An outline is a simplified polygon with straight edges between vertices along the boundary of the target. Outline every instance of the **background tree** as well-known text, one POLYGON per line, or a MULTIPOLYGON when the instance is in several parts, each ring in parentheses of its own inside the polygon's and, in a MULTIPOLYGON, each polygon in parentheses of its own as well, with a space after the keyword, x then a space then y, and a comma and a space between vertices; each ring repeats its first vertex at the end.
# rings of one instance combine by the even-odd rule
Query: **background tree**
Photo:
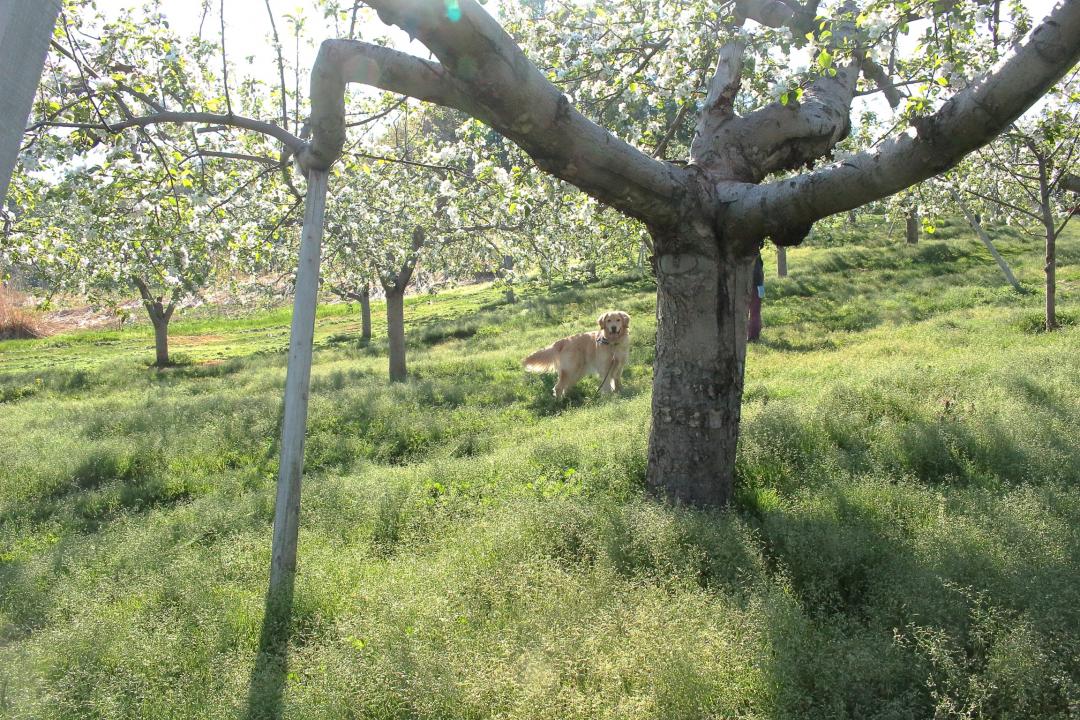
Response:
POLYGON ((1080 169, 1080 98, 1074 80, 1052 99, 1055 105, 1046 108, 1037 119, 1016 124, 997 141, 978 154, 971 176, 980 178, 982 182, 970 182, 961 187, 979 201, 996 205, 1004 216, 1028 234, 1041 237, 1045 244, 1045 326, 1048 331, 1058 328, 1056 309, 1056 240, 1077 209, 1075 198, 1067 189, 1070 180, 1080 169))
MULTIPOLYGON (((459 143, 456 125, 461 119, 437 110, 410 113, 406 104, 401 113, 384 132, 380 140, 357 145, 347 151, 340 168, 342 180, 332 198, 327 218, 327 255, 323 270, 324 285, 340 296, 361 301, 362 315, 370 313, 371 287, 380 287, 386 303, 390 380, 403 382, 407 377, 404 298, 410 286, 418 281, 429 287, 455 282, 472 275, 485 248, 476 242, 477 227, 465 227, 468 216, 497 214, 476 187, 497 181, 489 177, 488 168, 474 161, 465 166, 459 159, 468 149, 455 148, 459 143)), ((362 322, 362 336, 370 338, 370 320, 362 322)))
POLYGON ((48 163, 22 180, 27 184, 21 191, 37 195, 37 201, 27 205, 0 245, 9 263, 32 267, 49 295, 61 292, 75 293, 100 306, 116 307, 136 292, 155 330, 156 366, 169 366, 168 325, 180 303, 194 299, 227 264, 231 276, 257 273, 277 242, 278 227, 264 233, 265 227, 230 207, 242 194, 226 190, 245 183, 233 162, 216 158, 198 167, 175 154, 142 154, 146 149, 139 135, 131 135, 129 148, 100 146, 77 162, 66 160, 62 177, 58 166, 48 163))

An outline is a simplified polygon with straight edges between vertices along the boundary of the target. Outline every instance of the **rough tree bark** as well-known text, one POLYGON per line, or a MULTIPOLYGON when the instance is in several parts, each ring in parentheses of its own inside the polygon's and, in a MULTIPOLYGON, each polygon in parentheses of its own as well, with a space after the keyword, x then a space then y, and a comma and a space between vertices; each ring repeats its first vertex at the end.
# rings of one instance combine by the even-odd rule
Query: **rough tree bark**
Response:
POLYGON ((788 274, 787 251, 786 247, 782 246, 777 246, 777 273, 778 277, 783 278, 787 277, 788 274))
MULTIPOLYGON (((368 0, 384 22, 399 26, 432 51, 438 63, 351 39, 324 42, 312 73, 312 143, 301 151, 301 164, 328 168, 340 153, 345 137, 344 93, 347 82, 359 82, 461 110, 484 122, 521 147, 543 169, 648 226, 658 284, 658 325, 647 483, 678 502, 719 505, 731 498, 744 370, 746 317, 754 255, 766 237, 781 246, 801 243, 817 219, 880 199, 948 169, 966 154, 992 140, 1080 59, 1080 1, 1067 1, 977 84, 957 93, 934 114, 917 120, 914 133, 905 133, 839 163, 764 184, 771 173, 796 170, 825 157, 849 131, 851 103, 860 71, 870 65, 863 56, 813 84, 798 103, 775 103, 745 115, 736 113, 734 99, 740 88, 745 46, 738 38, 724 44, 700 114, 688 164, 677 165, 652 158, 583 117, 475 0, 459 0, 460 18, 449 20, 442 0, 368 0)), ((739 14, 771 26, 801 27, 813 14, 776 0, 739 0, 739 14)))
POLYGON ((176 306, 176 300, 174 296, 166 306, 163 296, 154 297, 147 283, 140 278, 136 277, 131 280, 139 291, 143 304, 154 327, 156 359, 155 364, 159 368, 171 365, 168 343, 168 326, 176 306))

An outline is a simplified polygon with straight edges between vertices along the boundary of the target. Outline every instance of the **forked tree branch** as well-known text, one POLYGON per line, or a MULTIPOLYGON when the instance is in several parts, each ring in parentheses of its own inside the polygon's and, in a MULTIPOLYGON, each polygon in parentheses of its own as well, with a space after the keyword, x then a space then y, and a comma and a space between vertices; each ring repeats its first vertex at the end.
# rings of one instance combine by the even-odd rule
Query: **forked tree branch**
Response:
POLYGON ((907 133, 836 164, 791 178, 756 186, 729 184, 720 193, 730 201, 728 217, 735 226, 728 229, 734 233, 798 243, 815 220, 880 199, 949 169, 969 153, 990 142, 1069 71, 1080 59, 1080 0, 1062 0, 1049 16, 985 77, 952 97, 936 113, 915 122, 915 134, 907 133))
POLYGON ((702 167, 710 165, 716 150, 710 141, 716 134, 721 126, 734 117, 734 101, 740 87, 743 67, 743 60, 747 44, 742 38, 735 38, 724 44, 720 50, 716 69, 710 82, 705 103, 700 113, 691 148, 691 162, 702 167))

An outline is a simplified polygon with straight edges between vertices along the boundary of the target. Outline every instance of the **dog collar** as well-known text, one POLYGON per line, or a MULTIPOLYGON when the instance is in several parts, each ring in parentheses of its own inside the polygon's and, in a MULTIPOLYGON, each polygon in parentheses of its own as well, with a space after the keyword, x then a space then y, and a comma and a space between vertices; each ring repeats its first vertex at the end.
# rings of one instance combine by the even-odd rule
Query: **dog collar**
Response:
POLYGON ((609 340, 605 337, 602 335, 597 338, 597 344, 610 344, 609 340))

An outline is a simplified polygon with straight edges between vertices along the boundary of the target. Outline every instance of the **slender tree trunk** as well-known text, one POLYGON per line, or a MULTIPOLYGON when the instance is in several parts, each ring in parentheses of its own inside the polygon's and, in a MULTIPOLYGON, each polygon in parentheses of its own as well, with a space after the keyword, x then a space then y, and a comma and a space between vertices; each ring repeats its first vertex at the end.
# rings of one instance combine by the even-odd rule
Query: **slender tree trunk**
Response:
POLYGON ((386 295, 387 329, 389 344, 389 372, 390 380, 394 382, 404 382, 407 378, 405 337, 404 326, 404 288, 387 290, 386 295))
POLYGON ((852 226, 857 226, 857 215, 855 210, 849 210, 847 216, 848 224, 852 226))
POLYGON ((155 335, 156 367, 165 367, 170 364, 168 345, 168 325, 176 306, 176 299, 174 295, 169 304, 165 306, 163 296, 155 297, 151 291, 149 285, 141 278, 133 277, 132 281, 139 291, 143 304, 154 327, 155 335))
POLYGON ((1052 212, 1050 197, 1050 189, 1048 161, 1042 155, 1037 155, 1039 166, 1040 196, 1040 209, 1045 231, 1045 326, 1047 331, 1052 331, 1058 328, 1056 316, 1056 229, 1052 212))
POLYGON ((908 211, 906 219, 906 240, 908 244, 917 244, 919 240, 920 226, 918 212, 914 207, 908 211))
POLYGON ((1016 279, 1008 265, 997 250, 991 239, 982 225, 979 216, 971 210, 955 190, 950 189, 950 193, 954 201, 964 214, 970 225, 996 261, 1006 279, 1017 292, 1024 293, 1023 289, 1016 279))
POLYGON ((787 277, 788 273, 788 268, 786 250, 786 246, 777 246, 777 273, 778 277, 783 278, 787 277))
POLYGON ((658 289, 656 349, 647 483, 677 501, 699 505, 723 506, 732 495, 745 362, 748 311, 757 245, 740 253, 729 248, 733 243, 719 243, 708 223, 694 217, 676 229, 674 236, 662 237, 654 233, 658 289))
POLYGON ((365 285, 357 295, 361 310, 361 339, 365 341, 369 341, 372 335, 371 322, 370 294, 370 287, 365 285))

